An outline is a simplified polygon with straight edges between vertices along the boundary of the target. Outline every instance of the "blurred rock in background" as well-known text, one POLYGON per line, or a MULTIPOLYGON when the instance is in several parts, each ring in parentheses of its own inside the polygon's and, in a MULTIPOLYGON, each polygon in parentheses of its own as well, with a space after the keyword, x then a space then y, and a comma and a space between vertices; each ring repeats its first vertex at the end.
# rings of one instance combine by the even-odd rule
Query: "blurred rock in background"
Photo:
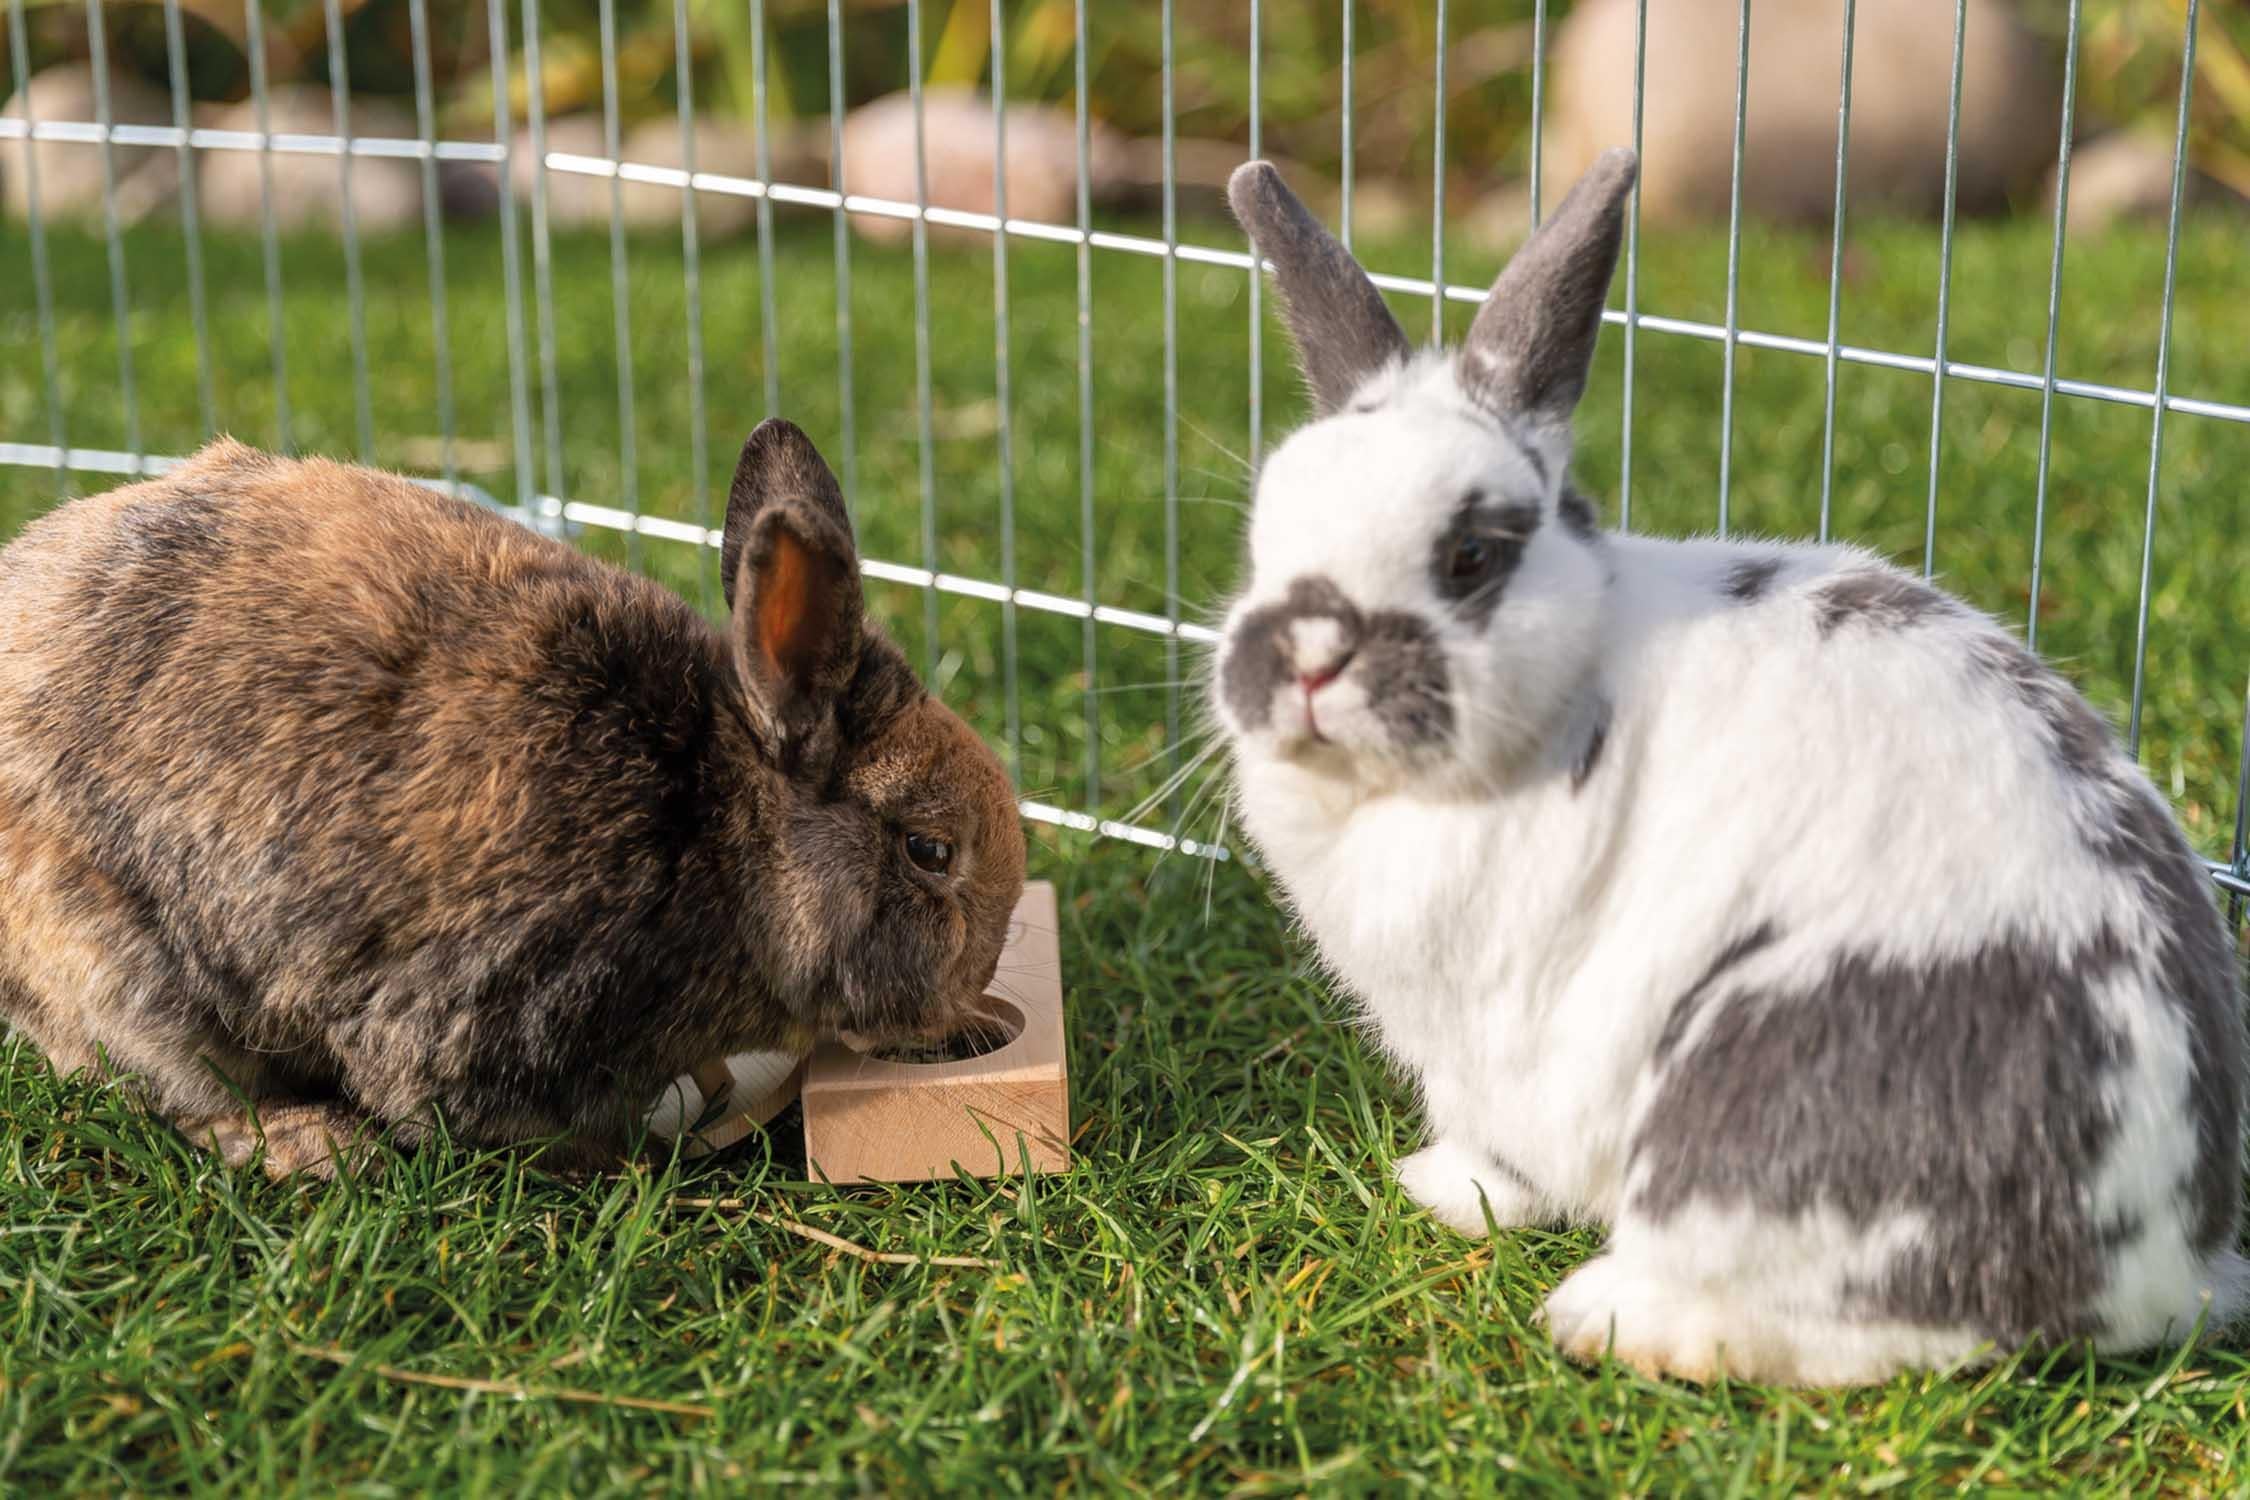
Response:
MULTIPOLYGON (((102 218, 104 183, 101 146, 90 142, 0 140, 0 201, 9 217, 21 219, 29 213, 32 179, 36 168, 39 210, 48 218, 102 218)), ((25 89, 0 108, 0 118, 41 122, 90 122, 98 119, 94 71, 85 62, 68 62, 45 69, 30 78, 25 89)), ((172 199, 178 188, 178 153, 172 148, 111 143, 110 153, 119 221, 131 224, 172 199)), ((130 74, 113 70, 108 79, 109 117, 113 125, 168 125, 173 122, 170 96, 130 74)))
MULTIPOLYGON (((842 178, 852 191, 905 203, 915 198, 908 71, 922 69, 931 202, 986 214, 996 205, 989 92, 998 75, 1009 99, 1008 199, 1012 217, 1067 226, 1077 217, 1076 113, 1093 120, 1089 191, 1099 209, 1147 233, 1162 195, 1167 114, 1176 140, 1176 201, 1183 218, 1224 215, 1218 188, 1253 136, 1327 216, 1339 218, 1348 141, 1354 227, 1378 240, 1423 234, 1442 139, 1449 230, 1503 242, 1525 227, 1537 56, 1546 47, 1545 191, 1557 195, 1597 149, 1632 140, 1637 15, 1647 12, 1644 205, 1652 220, 1724 220, 1730 187, 1739 0, 1503 0, 1449 8, 1443 32, 1430 0, 1352 0, 1352 53, 1346 58, 1336 0, 1264 0, 1255 36, 1243 5, 1177 6, 1169 36, 1160 6, 1009 0, 995 24, 989 0, 919 0, 923 50, 911 61, 899 0, 841 0, 834 34, 822 0, 772 0, 758 12, 736 0, 613 0, 605 62, 601 0, 541 0, 538 68, 524 47, 522 6, 502 5, 509 54, 494 62, 487 4, 414 5, 411 0, 262 0, 260 35, 279 131, 329 135, 330 17, 342 23, 354 135, 414 138, 414 97, 425 77, 441 138, 522 143, 530 98, 544 99, 555 152, 606 159, 599 120, 607 100, 621 121, 623 159, 669 169, 682 165, 677 114, 693 97, 698 168, 719 176, 756 178, 755 119, 770 120, 773 177, 788 184, 828 186, 831 118, 848 120, 842 178), (1436 98, 1438 49, 1444 49, 1445 98, 1436 98)), ((250 12, 242 0, 35 0, 0 28, 1 78, 31 75, 38 117, 92 121, 90 17, 102 18, 118 123, 169 124, 172 66, 185 76, 197 124, 250 130, 250 12)), ((2082 0, 2077 118, 2087 154, 2075 227, 2146 214, 2169 187, 2168 151, 2180 100, 2183 0, 2082 0)), ((1932 216, 1941 210, 1955 0, 1858 0, 1850 211, 1932 216)), ((2055 157, 2065 0, 1967 0, 1959 188, 1962 209, 2039 211, 2055 157)), ((1832 213, 1843 0, 1754 0, 1743 205, 1752 218, 1820 224, 1832 213)), ((2204 3, 2186 143, 2202 200, 2250 192, 2250 3, 2204 3)), ((274 151, 276 209, 286 223, 334 224, 340 216, 335 157, 274 151)), ((352 168, 362 227, 372 233, 417 221, 416 163, 359 154, 352 168)), ((80 142, 40 142, 45 208, 60 217, 101 212, 99 149, 80 142)), ((130 221, 174 194, 177 153, 117 142, 118 211, 130 221)), ((204 151, 216 223, 256 220, 257 153, 204 151)), ((561 228, 607 224, 611 184, 599 175, 548 170, 553 222, 561 228)), ((652 231, 678 223, 677 186, 625 183, 625 221, 652 231)), ((442 174, 448 212, 473 212, 499 188, 486 164, 447 162, 442 174)), ((717 239, 753 221, 755 198, 703 192, 698 226, 717 239)), ((20 216, 27 196, 22 142, 0 142, 0 205, 20 216)), ((910 233, 906 219, 858 216, 863 234, 893 244, 910 233)), ((939 241, 985 244, 984 235, 939 229, 939 241)))
MULTIPOLYGON (((922 145, 930 206, 975 213, 992 214, 998 205, 994 108, 990 96, 964 87, 925 89, 922 114, 922 145)), ((1053 224, 1075 224, 1078 183, 1077 126, 1071 110, 1017 103, 1006 111, 1005 175, 1009 217, 1053 224)), ((909 91, 881 97, 851 112, 843 127, 843 180, 850 194, 917 203, 916 121, 909 91)), ((1127 142, 1106 125, 1089 122, 1089 187, 1094 202, 1109 202, 1127 178, 1127 142)), ((852 225, 873 241, 899 243, 911 236, 910 219, 874 214, 855 214, 852 225)), ((931 225, 932 240, 989 242, 989 233, 931 225)))
MULTIPOLYGON (((2077 237, 2096 236, 2121 223, 2167 223, 2170 211, 2174 163, 2173 141, 2151 130, 2129 129, 2104 134, 2073 149, 2066 210, 2066 232, 2077 237)), ((2184 202, 2189 205, 2213 197, 2216 185, 2191 167, 2183 183, 2184 202)), ((2043 202, 2050 215, 2059 178, 2059 167, 2049 168, 2043 202)))
MULTIPOLYGON (((285 230, 319 227, 337 233, 343 226, 343 170, 339 155, 279 149, 269 151, 227 149, 198 152, 198 207, 207 223, 241 229, 261 224, 266 184, 264 157, 270 159, 272 213, 277 226, 285 230)), ((357 233, 381 234, 421 225, 423 205, 420 162, 408 157, 354 153, 349 181, 357 233)), ((336 136, 334 96, 325 86, 284 83, 268 90, 265 127, 270 135, 336 136)), ((396 100, 360 94, 349 99, 348 131, 353 139, 418 140, 415 116, 396 100)), ((493 200, 490 169, 479 164, 441 161, 438 166, 442 210, 457 216, 489 211, 493 200)), ((208 111, 198 122, 211 129, 255 133, 259 128, 256 103, 248 99, 208 111)))
MULTIPOLYGON (((1865 0, 1857 6, 1847 182, 1848 207, 1936 217, 1944 203, 1955 0, 1865 0)), ((1834 208, 1844 0, 1767 0, 1752 6, 1742 183, 1744 213, 1780 222, 1827 223, 1834 208)), ((1727 218, 1730 202, 1741 6, 1738 0, 1658 0, 1647 7, 1642 193, 1643 217, 1656 222, 1727 218)), ((1998 212, 2019 196, 2028 202, 2058 147, 2061 64, 2001 0, 1967 0, 1959 128, 1958 202, 1961 213, 1998 212)), ((1602 149, 1634 140, 1634 76, 1639 0, 1581 0, 1555 35, 1545 166, 1551 193, 1561 193, 1602 149)))

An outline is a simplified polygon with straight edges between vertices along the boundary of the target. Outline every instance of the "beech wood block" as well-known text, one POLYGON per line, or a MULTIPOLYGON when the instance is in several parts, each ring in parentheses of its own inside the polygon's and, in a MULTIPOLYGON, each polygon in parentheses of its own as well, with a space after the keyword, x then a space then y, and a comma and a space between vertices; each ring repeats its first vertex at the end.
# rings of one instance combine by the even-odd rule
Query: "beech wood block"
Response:
POLYGON ((1010 1006, 1022 1016, 1023 1028, 1010 1042, 974 1057, 932 1062, 895 1062, 829 1042, 817 1048, 806 1065, 801 1094, 808 1170, 835 1183, 920 1181, 953 1176, 956 1167, 980 1178, 1019 1174, 1027 1159, 1032 1172, 1060 1171, 1069 1162, 1069 1107, 1056 896, 1049 882, 1030 882, 1018 903, 990 996, 998 1015, 1008 1020, 1010 1006))

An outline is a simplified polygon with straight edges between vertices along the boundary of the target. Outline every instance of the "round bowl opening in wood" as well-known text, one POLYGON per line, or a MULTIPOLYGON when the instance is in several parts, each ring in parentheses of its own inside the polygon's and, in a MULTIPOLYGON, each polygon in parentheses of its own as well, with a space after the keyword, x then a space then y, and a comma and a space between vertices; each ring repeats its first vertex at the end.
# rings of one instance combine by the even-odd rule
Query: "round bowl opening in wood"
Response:
POLYGON ((913 1065, 932 1065, 964 1061, 1001 1050, 1019 1038, 1027 1025, 1025 1015, 1013 1002, 986 995, 977 1014, 970 1021, 945 1037, 927 1040, 914 1039, 873 1050, 869 1055, 883 1061, 913 1065))

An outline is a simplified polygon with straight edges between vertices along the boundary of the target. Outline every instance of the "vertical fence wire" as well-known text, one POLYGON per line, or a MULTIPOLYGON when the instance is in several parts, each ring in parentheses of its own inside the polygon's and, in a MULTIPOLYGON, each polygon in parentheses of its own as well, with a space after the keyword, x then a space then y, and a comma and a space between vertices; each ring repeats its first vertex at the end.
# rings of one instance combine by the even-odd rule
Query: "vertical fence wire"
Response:
POLYGON ((117 203, 116 171, 110 134, 113 123, 108 71, 106 26, 101 0, 87 0, 87 22, 97 121, 101 132, 100 150, 103 214, 106 236, 114 325, 118 354, 119 389, 125 427, 125 447, 133 455, 135 475, 146 473, 135 382, 129 274, 117 203))
POLYGON ((1942 459, 1943 411, 1949 344, 1951 279, 1956 209, 1958 160, 1967 0, 1957 0, 1949 96, 1944 194, 1940 247, 1940 273, 1933 371, 1923 574, 1934 577, 1939 485, 1942 459))
POLYGON ((269 327, 269 358, 273 383, 277 451, 288 452, 293 446, 287 376, 285 307, 279 242, 273 202, 272 143, 267 61, 261 3, 248 3, 244 10, 254 124, 259 138, 259 173, 261 249, 269 327))
MULTIPOLYGON (((697 130, 693 80, 693 51, 688 0, 674 0, 675 65, 682 166, 687 179, 680 196, 683 289, 686 326, 691 463, 694 513, 699 526, 708 534, 713 525, 701 299, 699 207, 694 180, 697 170, 697 130)), ((704 547, 697 568, 700 601, 707 611, 713 608, 718 549, 704 547)))
MULTIPOLYGON (((1535 230, 1543 219, 1543 170, 1544 96, 1546 61, 1546 22, 1547 0, 1535 0, 1533 20, 1531 133, 1529 147, 1529 189, 1531 225, 1535 230)), ((1636 108, 1639 102, 1636 92, 1636 108)))
MULTIPOLYGON (((2244 716, 2241 735, 2241 756, 2238 770, 2237 799, 2230 858, 2230 871, 2239 878, 2250 879, 2250 689, 2246 689, 2244 716)), ((2237 927, 2242 923, 2244 912, 2244 898, 2238 893, 2230 901, 2229 918, 2237 927)))
MULTIPOLYGON (((841 0, 828 0, 827 13, 831 185, 838 197, 832 221, 841 479, 848 515, 858 501, 852 317, 852 274, 848 217, 842 202, 848 190, 843 136, 845 96, 841 0)), ((995 235, 996 244, 1006 236, 995 235)))
POLYGON ((527 365, 513 165, 513 119, 508 82, 508 29, 506 0, 489 0, 486 5, 489 59, 493 97, 493 133, 500 154, 497 210, 501 226, 506 332, 508 344, 510 430, 518 509, 529 519, 536 491, 527 387, 527 365))
POLYGON ((439 189, 434 100, 427 17, 427 0, 409 0, 409 21, 417 126, 424 148, 420 174, 432 332, 436 406, 439 419, 442 473, 450 491, 458 482, 455 415, 453 403, 443 206, 439 189))
POLYGON ((562 386, 556 368, 556 294, 553 290, 553 240, 547 217, 547 67, 540 58, 540 0, 524 0, 524 125, 531 130, 531 294, 540 326, 540 437, 547 462, 547 494, 559 496, 568 493, 562 481, 562 386))
POLYGON ((1446 277, 1445 268, 1445 152, 1447 128, 1447 9, 1445 0, 1436 0, 1434 21, 1433 78, 1432 258, 1431 343, 1443 344, 1445 334, 1446 277))
POLYGON ((181 134, 176 157, 179 186, 179 208, 184 242, 185 268, 196 359, 198 415, 202 434, 208 435, 218 429, 211 362, 195 155, 188 136, 193 122, 191 97, 186 70, 186 50, 180 0, 163 0, 167 68, 174 127, 181 134))
POLYGON ((2154 545, 2169 384, 2171 341, 2176 295, 2177 262, 2188 157, 2188 147, 2201 0, 2188 0, 2184 37, 2156 367, 2153 388, 2153 411, 2137 608, 2131 704, 2127 739, 2129 752, 2138 755, 2143 713, 2154 545))
POLYGON ((2041 395, 2040 431, 2036 464, 2034 525, 2027 619, 2027 644, 2036 652, 2039 636, 2048 496, 2051 476, 2052 426, 2056 392, 2058 342, 2069 193, 2072 161, 2079 37, 2083 0, 2069 0, 2050 267, 2050 280, 2041 395))
POLYGON ((1839 366, 1841 289, 1847 225, 1849 149, 1856 24, 1856 0, 1844 0, 1841 50, 1835 180, 1832 216, 1824 378, 1821 488, 1818 540, 1828 542, 1833 534, 1834 451, 1839 366))
MULTIPOLYGON (((1163 433, 1164 483, 1165 611, 1172 627, 1165 637, 1166 683, 1166 742, 1176 758, 1184 753, 1181 729, 1182 688, 1179 625, 1183 617, 1180 578, 1177 270, 1178 266, 1177 179, 1175 97, 1175 0, 1162 0, 1162 208, 1165 254, 1162 263, 1164 414, 1163 433)), ((1175 781, 1171 810, 1175 825, 1184 813, 1184 785, 1175 781)), ((1350 115, 1347 103, 1345 122, 1347 165, 1350 153, 1350 115)))
MULTIPOLYGON (((914 303, 920 540, 923 570, 934 579, 939 560, 935 489, 928 227, 929 191, 923 73, 924 61, 921 25, 921 0, 908 0, 909 74, 917 213, 911 224, 914 303)), ((935 691, 940 660, 940 612, 938 595, 933 583, 923 589, 927 681, 935 691)))
POLYGON ((1008 592, 1001 602, 1003 682, 1006 756, 1010 777, 1020 781, 1022 756, 1016 600, 1016 525, 1014 488, 1008 251, 1008 182, 1004 13, 1001 0, 990 0, 991 43, 990 58, 994 148, 993 169, 994 214, 998 222, 992 240, 995 394, 997 414, 996 459, 998 469, 1002 582, 1008 592))
POLYGON ((347 52, 339 0, 323 0, 332 126, 341 143, 338 155, 339 212, 346 277, 353 379, 356 451, 362 462, 372 462, 374 438, 367 351, 365 301, 354 186, 354 155, 351 148, 350 84, 347 52))
MULTIPOLYGON (((1247 418, 1246 483, 1254 484, 1262 456, 1263 398, 1263 330, 1262 311, 1263 273, 1254 252, 1248 272, 1248 409, 1247 418)), ((1249 94, 1248 105, 1249 156, 1253 161, 1262 157, 1262 0, 1249 0, 1249 94)))
POLYGON ((1740 9, 1734 125, 1732 149, 1725 308, 1717 532, 1722 537, 1728 536, 1730 519, 1731 454, 1739 320, 1739 281, 1741 238, 1742 181, 1752 12, 1750 0, 1742 0, 1740 9))
POLYGON ((30 247, 50 442, 56 454, 55 485, 58 496, 68 496, 70 483, 67 432, 51 276, 49 267, 36 142, 30 137, 38 122, 29 88, 27 31, 24 0, 8 0, 8 19, 14 90, 22 110, 26 132, 21 159, 25 173, 27 233, 30 247))
MULTIPOLYGON (((638 481, 629 277, 623 206, 623 179, 613 170, 608 177, 610 214, 609 237, 612 310, 616 350, 620 480, 624 508, 637 523, 641 512, 638 481)), ((614 0, 601 0, 598 9, 602 57, 601 63, 604 143, 608 158, 613 164, 622 158, 614 0)), ((638 570, 642 562, 642 536, 636 523, 626 539, 628 565, 638 570)))
MULTIPOLYGON (((772 201, 770 191, 761 193, 756 202, 756 232, 759 278, 764 416, 780 415, 778 319, 775 285, 772 201)), ((773 180, 767 73, 767 32, 764 0, 750 0, 753 104, 756 168, 760 182, 770 185, 773 180)))
POLYGON ((1634 409, 1637 351, 1641 207, 1646 174, 1644 151, 1646 47, 1649 0, 1637 0, 1634 64, 1633 148, 1636 170, 1628 207, 1626 242, 1625 308, 1621 411, 1621 446, 1619 492, 1619 530, 1630 533, 1632 521, 1634 409))
MULTIPOLYGON (((1341 169, 1340 240, 1349 251, 1353 242, 1355 0, 1342 0, 1340 81, 1341 95, 1341 169)), ((1170 31, 1167 22, 1163 85, 1168 100, 1172 83, 1172 65, 1169 45, 1170 31)), ((1170 15, 1170 0, 1166 0, 1166 17, 1170 15)))
POLYGON ((524 68, 527 85, 527 110, 532 158, 531 179, 534 292, 539 342, 542 424, 547 492, 559 498, 567 494, 561 434, 559 355, 552 282, 552 253, 545 123, 545 75, 541 56, 542 26, 538 0, 523 0, 524 68))
POLYGON ((1074 0, 1073 11, 1077 245, 1076 254, 1079 505, 1082 587, 1086 613, 1082 623, 1085 807, 1098 810, 1101 797, 1101 738, 1098 677, 1098 626, 1093 614, 1098 601, 1097 543, 1094 480, 1094 429, 1093 328, 1091 282, 1091 149, 1087 49, 1086 0, 1074 0))

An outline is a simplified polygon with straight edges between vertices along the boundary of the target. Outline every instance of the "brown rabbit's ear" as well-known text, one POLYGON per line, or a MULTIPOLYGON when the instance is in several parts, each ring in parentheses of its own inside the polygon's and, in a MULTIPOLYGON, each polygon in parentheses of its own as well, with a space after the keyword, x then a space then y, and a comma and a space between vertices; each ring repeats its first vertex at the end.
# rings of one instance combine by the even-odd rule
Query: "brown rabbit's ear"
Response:
POLYGON ((779 760, 792 765, 829 737, 820 733, 857 668, 863 636, 864 606, 856 548, 838 482, 807 436, 787 420, 772 418, 761 423, 745 441, 730 491, 722 543, 722 577, 732 616, 738 661, 749 703, 772 736, 779 760))

